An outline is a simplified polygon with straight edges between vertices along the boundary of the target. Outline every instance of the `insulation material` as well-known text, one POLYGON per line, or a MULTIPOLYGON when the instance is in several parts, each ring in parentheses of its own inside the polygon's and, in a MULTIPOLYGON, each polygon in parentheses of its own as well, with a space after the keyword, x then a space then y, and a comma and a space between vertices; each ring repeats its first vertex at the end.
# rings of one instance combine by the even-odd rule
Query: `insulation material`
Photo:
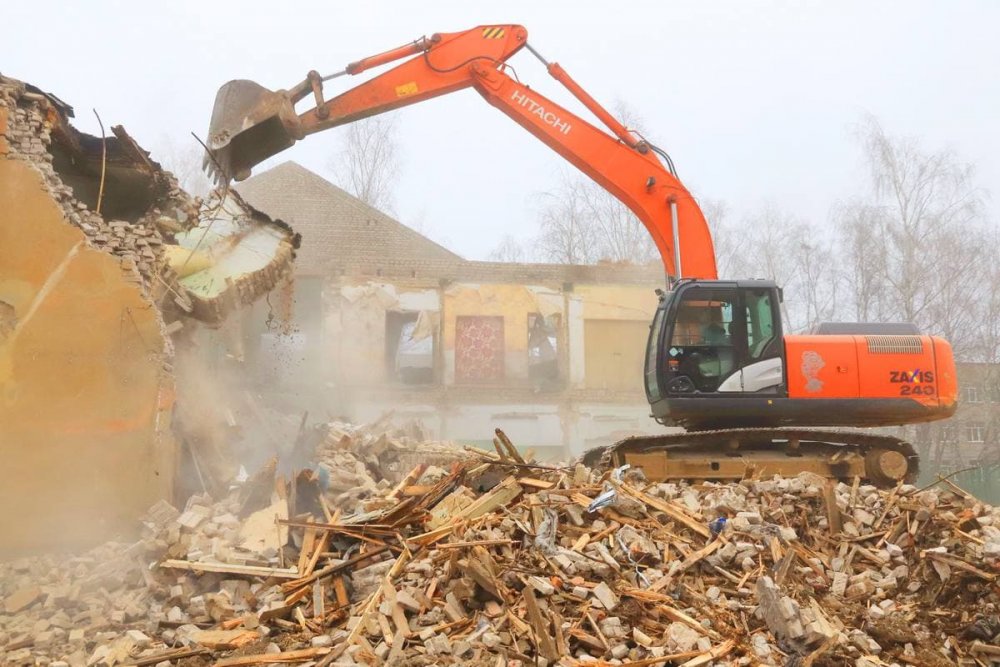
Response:
POLYGON ((415 325, 409 333, 409 338, 414 341, 420 341, 432 337, 435 332, 438 328, 440 314, 427 311, 420 311, 417 318, 415 325))
POLYGON ((536 287, 528 287, 529 292, 534 296, 537 304, 537 312, 541 314, 544 318, 549 318, 554 315, 561 315, 564 310, 564 296, 560 292, 546 288, 536 287))
POLYGON ((183 250, 174 253, 174 261, 181 260, 178 269, 180 284, 194 301, 194 313, 205 322, 218 325, 233 308, 251 303, 289 277, 296 239, 286 226, 275 224, 247 204, 233 191, 215 194, 204 206, 197 225, 176 236, 177 245, 183 250), (190 270, 192 261, 198 265, 198 270, 190 270))
POLYGON ((396 285, 384 283, 368 282, 360 285, 349 285, 341 286, 339 290, 341 296, 350 303, 355 303, 362 299, 369 299, 373 298, 386 310, 396 309, 410 311, 436 311, 440 309, 440 301, 437 291, 430 289, 400 291, 396 285))

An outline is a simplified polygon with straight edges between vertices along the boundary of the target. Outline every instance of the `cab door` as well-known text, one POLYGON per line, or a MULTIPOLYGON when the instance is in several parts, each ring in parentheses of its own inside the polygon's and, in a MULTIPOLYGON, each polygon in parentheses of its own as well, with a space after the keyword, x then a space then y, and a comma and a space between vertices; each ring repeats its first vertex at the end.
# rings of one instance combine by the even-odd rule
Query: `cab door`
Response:
POLYGON ((738 370, 719 386, 718 392, 757 394, 763 392, 779 392, 784 382, 783 342, 781 333, 780 299, 777 289, 768 287, 740 287, 740 320, 743 325, 741 335, 746 341, 741 347, 741 357, 738 370))

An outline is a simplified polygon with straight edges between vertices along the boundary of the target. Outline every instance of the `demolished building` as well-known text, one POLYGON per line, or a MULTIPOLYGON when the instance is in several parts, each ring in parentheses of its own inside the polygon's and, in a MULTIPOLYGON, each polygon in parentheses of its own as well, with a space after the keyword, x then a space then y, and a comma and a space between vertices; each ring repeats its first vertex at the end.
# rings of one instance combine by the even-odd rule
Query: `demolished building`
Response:
POLYGON ((483 437, 483 424, 499 425, 519 443, 549 458, 561 458, 632 435, 662 431, 650 418, 642 384, 645 345, 657 299, 655 288, 664 286, 662 267, 612 264, 580 265, 485 262, 464 259, 294 162, 286 162, 243 181, 237 188, 252 205, 291 224, 305 239, 296 265, 294 335, 282 336, 262 326, 260 316, 244 321, 243 342, 247 360, 261 369, 262 382, 273 404, 284 403, 319 414, 342 415, 355 422, 371 421, 390 408, 399 416, 420 419, 437 437, 491 446, 483 437))
POLYGON ((97 542, 129 526, 154 500, 172 497, 180 455, 172 424, 177 384, 173 372, 175 341, 195 324, 217 325, 239 305, 250 303, 287 278, 297 239, 290 229, 255 211, 230 192, 207 204, 187 194, 120 125, 105 138, 85 134, 72 127, 73 108, 55 96, 23 82, 0 76, 0 455, 4 459, 0 496, 5 511, 0 517, 0 550, 9 553, 44 546, 97 542))

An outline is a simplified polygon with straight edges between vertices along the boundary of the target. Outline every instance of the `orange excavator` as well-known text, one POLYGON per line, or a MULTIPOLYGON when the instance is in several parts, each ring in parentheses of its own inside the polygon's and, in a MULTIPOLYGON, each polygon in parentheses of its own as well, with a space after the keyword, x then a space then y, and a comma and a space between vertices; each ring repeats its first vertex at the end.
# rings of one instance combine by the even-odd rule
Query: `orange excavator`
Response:
POLYGON ((546 61, 529 43, 523 25, 483 25, 463 32, 436 34, 350 64, 343 70, 324 77, 314 71, 290 90, 271 91, 249 80, 230 81, 219 90, 210 125, 206 165, 219 181, 244 180, 255 165, 312 134, 469 87, 614 195, 636 214, 658 247, 667 275, 648 338, 644 382, 653 417, 665 425, 683 426, 687 432, 630 438, 585 456, 588 462, 642 467, 650 479, 739 479, 751 474, 795 474, 805 471, 836 479, 862 478, 883 486, 914 479, 918 471, 918 457, 910 444, 900 439, 844 427, 875 427, 931 421, 951 417, 957 406, 957 382, 951 346, 945 341, 900 324, 826 324, 810 335, 785 335, 780 314, 781 288, 767 280, 718 280, 711 233, 697 202, 679 180, 669 155, 615 119, 556 63, 546 61), (506 61, 525 48, 608 129, 604 131, 518 81, 506 61), (328 100, 324 95, 325 82, 400 60, 401 64, 328 100), (294 106, 311 95, 312 107, 298 114, 294 106))

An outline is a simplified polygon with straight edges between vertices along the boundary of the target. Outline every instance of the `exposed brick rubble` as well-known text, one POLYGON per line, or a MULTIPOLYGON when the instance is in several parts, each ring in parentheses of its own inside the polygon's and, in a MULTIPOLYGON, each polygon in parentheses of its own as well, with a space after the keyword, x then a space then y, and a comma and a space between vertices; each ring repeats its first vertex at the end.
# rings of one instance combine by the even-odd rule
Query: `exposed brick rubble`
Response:
MULTIPOLYGON (((167 260, 164 245, 177 243, 177 236, 212 222, 218 199, 228 195, 215 192, 207 203, 185 192, 171 173, 164 170, 131 138, 122 126, 113 126, 106 140, 79 132, 69 122, 74 109, 52 95, 17 80, 0 76, 0 114, 7 122, 0 124, 0 158, 23 160, 33 165, 41 174, 46 188, 64 211, 69 222, 84 231, 88 245, 116 256, 126 279, 139 285, 147 297, 157 305, 167 323, 188 316, 216 326, 234 309, 254 301, 289 277, 298 237, 286 226, 255 210, 232 193, 227 196, 236 200, 230 211, 242 235, 268 226, 287 240, 279 244, 271 260, 245 273, 220 277, 229 288, 212 301, 187 291, 167 260), (100 215, 96 210, 102 165, 106 175, 100 215), (128 220, 115 216, 127 213, 128 220)), ((220 241, 212 256, 216 260, 239 247, 239 235, 220 241)))
POLYGON ((327 479, 325 492, 332 505, 347 511, 360 511, 358 503, 385 491, 402 481, 409 472, 421 463, 427 464, 422 479, 429 482, 436 482, 446 474, 446 470, 453 462, 466 458, 466 452, 451 442, 430 442, 419 424, 412 421, 403 426, 395 426, 390 420, 382 420, 373 424, 360 427, 345 423, 335 422, 324 426, 325 435, 316 452, 317 460, 327 479))
MULTIPOLYGON (((369 431, 338 423, 318 450, 330 473, 345 471, 354 479, 325 479, 318 462, 274 495, 273 464, 221 502, 197 495, 180 512, 163 503, 149 511, 144 539, 135 545, 107 544, 79 557, 27 559, 0 565, 0 663, 7 665, 219 664, 301 664, 666 665, 907 665, 988 664, 997 653, 1000 628, 995 581, 1000 560, 1000 513, 948 484, 924 490, 827 483, 813 476, 723 484, 645 483, 639 471, 603 472, 579 465, 547 469, 525 460, 498 435, 497 452, 467 453, 435 471, 425 462, 403 475, 381 476, 367 447, 382 446, 382 457, 405 437, 381 425, 369 431), (343 496, 352 481, 365 490, 343 496), (278 527, 274 516, 295 519, 278 527)), ((444 445, 433 443, 429 456, 441 456, 444 445)), ((406 446, 419 454, 422 446, 409 439, 406 446)))
POLYGON ((120 126, 114 128, 114 135, 108 139, 110 157, 120 169, 125 164, 148 177, 150 190, 157 195, 155 203, 140 217, 133 221, 106 219, 75 197, 73 188, 64 183, 54 166, 53 142, 61 143, 67 151, 80 152, 85 144, 92 152, 95 142, 100 145, 100 139, 81 134, 70 125, 68 119, 73 113, 72 108, 53 97, 15 79, 0 77, 0 105, 8 110, 8 122, 4 132, 9 148, 6 157, 30 162, 43 176, 45 185, 54 199, 64 210, 68 221, 83 230, 90 245, 121 258, 121 267, 127 279, 139 284, 149 297, 161 295, 158 276, 170 284, 170 275, 165 276, 162 247, 164 240, 163 233, 184 228, 197 220, 200 203, 182 190, 174 177, 149 159, 120 126))

